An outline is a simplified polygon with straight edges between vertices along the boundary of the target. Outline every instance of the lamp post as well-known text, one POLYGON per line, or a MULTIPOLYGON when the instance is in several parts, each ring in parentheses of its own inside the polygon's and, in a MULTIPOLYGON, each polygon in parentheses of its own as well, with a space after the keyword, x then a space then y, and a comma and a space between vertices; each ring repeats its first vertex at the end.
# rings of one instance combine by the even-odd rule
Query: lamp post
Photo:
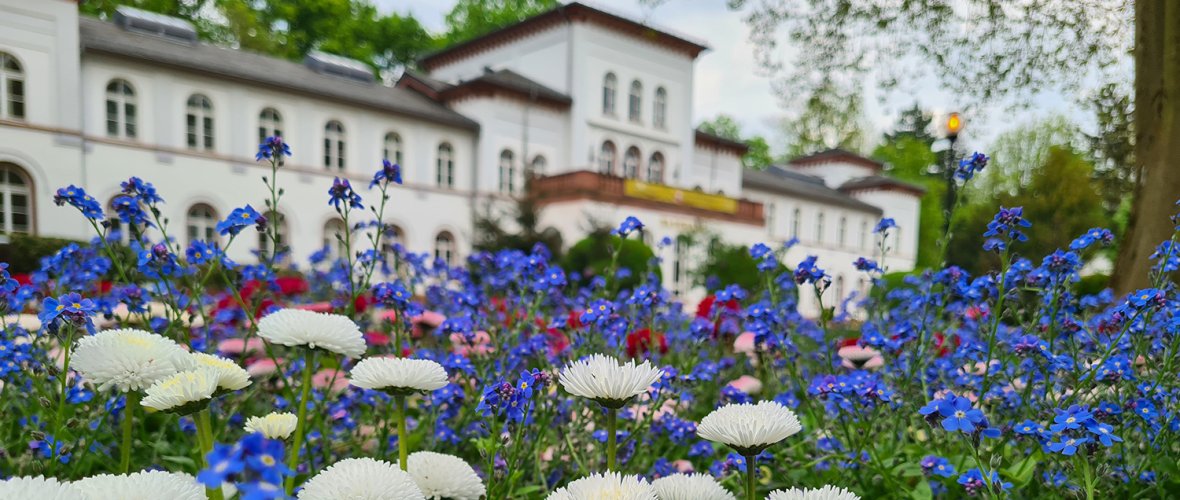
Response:
POLYGON ((956 156, 955 145, 963 126, 963 120, 959 112, 953 112, 948 115, 945 124, 945 130, 949 145, 947 150, 943 173, 945 178, 946 186, 946 192, 944 198, 944 234, 949 234, 952 212, 954 208, 956 197, 956 185, 954 179, 954 164, 956 156))

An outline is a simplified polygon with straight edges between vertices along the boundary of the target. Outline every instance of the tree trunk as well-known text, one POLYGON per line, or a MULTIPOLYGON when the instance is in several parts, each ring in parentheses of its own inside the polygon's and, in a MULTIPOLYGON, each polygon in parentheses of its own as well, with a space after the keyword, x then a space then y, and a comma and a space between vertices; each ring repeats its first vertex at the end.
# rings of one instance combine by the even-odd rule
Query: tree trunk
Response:
POLYGON ((1175 227, 1168 217, 1180 210, 1175 204, 1180 197, 1180 1, 1138 0, 1135 4, 1135 99, 1136 157, 1139 167, 1129 227, 1121 244, 1111 284, 1117 293, 1124 293, 1150 286, 1148 273, 1154 262, 1149 258, 1161 242, 1170 238, 1175 227))

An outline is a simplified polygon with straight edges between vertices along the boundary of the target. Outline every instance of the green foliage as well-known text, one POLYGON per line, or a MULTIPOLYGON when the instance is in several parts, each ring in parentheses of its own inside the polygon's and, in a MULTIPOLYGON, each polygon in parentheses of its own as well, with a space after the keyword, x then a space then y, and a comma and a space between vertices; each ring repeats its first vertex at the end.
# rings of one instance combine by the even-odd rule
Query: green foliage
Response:
POLYGON ((1095 163, 1095 177, 1099 185, 1103 200, 1104 208, 1109 215, 1117 214, 1133 196, 1136 180, 1139 176, 1135 154, 1134 104, 1129 94, 1117 85, 1110 84, 1101 88, 1089 102, 1095 116, 1098 128, 1095 134, 1086 136, 1090 153, 1095 163))
POLYGON ((560 3, 556 0, 459 0, 444 19, 448 30, 442 37, 446 45, 460 43, 557 7, 560 3))
POLYGON ((731 245, 725 243, 717 237, 713 237, 708 244, 708 251, 705 260, 694 273, 696 285, 702 287, 714 279, 722 286, 735 284, 751 292, 765 287, 765 274, 757 269, 758 262, 750 256, 749 247, 744 245, 731 245))
POLYGON ((823 81, 803 103, 797 116, 783 121, 783 129, 787 139, 787 157, 794 158, 834 148, 840 148, 855 152, 861 151, 865 145, 865 137, 863 127, 862 101, 859 89, 843 90, 830 79, 825 77, 823 81))
POLYGON ((697 128, 701 131, 724 138, 745 143, 749 149, 742 159, 743 166, 746 168, 762 170, 774 163, 775 160, 770 150, 770 145, 764 137, 754 136, 747 139, 743 137, 740 124, 731 116, 726 114, 721 114, 710 120, 703 121, 697 128))
POLYGON ((633 288, 642 282, 644 274, 650 271, 661 277, 660 268, 648 266, 654 256, 652 249, 638 239, 621 239, 617 236, 611 235, 608 230, 600 229, 594 231, 587 237, 572 246, 562 261, 562 267, 569 273, 580 273, 582 286, 588 284, 594 276, 606 276, 611 266, 614 249, 619 249, 617 269, 628 269, 632 274, 628 277, 618 281, 620 289, 633 288))
POLYGON ((0 262, 5 262, 9 264, 8 272, 13 273, 31 273, 40 267, 39 260, 43 257, 51 255, 70 243, 82 243, 67 239, 43 237, 20 234, 10 234, 8 243, 0 245, 0 262))
POLYGON ((1048 118, 1019 126, 1000 134, 988 151, 991 158, 987 167, 973 183, 982 196, 992 197, 1004 194, 1014 194, 1022 187, 1028 185, 1037 169, 1044 165, 1050 153, 1050 148, 1057 146, 1074 149, 1078 145, 1079 133, 1077 127, 1062 115, 1048 118))
POLYGON ((920 202, 920 221, 918 246, 917 267, 938 267, 940 258, 938 243, 943 234, 944 220, 944 199, 946 191, 946 184, 939 175, 930 173, 930 167, 937 164, 937 155, 930 149, 930 145, 919 136, 899 132, 903 130, 901 123, 894 133, 885 135, 886 142, 874 149, 872 157, 887 164, 889 174, 896 178, 921 185, 927 189, 920 202))
MULTIPOLYGON (((955 216, 955 232, 950 248, 948 260, 974 273, 995 268, 999 261, 994 255, 982 253, 983 231, 974 229, 984 227, 1000 206, 1020 206, 1024 208, 1024 216, 1034 227, 1028 231, 1029 241, 1014 245, 1014 251, 1025 256, 1044 256, 1060 248, 1065 249, 1073 239, 1090 228, 1106 226, 1109 222, 1102 212, 1101 198, 1092 180, 1093 168, 1081 155, 1063 147, 1050 147, 1041 168, 1034 170, 1027 185, 1020 188, 1016 194, 1002 194, 997 197, 983 197, 963 207, 955 216)), ((969 190, 967 196, 980 196, 969 190)))

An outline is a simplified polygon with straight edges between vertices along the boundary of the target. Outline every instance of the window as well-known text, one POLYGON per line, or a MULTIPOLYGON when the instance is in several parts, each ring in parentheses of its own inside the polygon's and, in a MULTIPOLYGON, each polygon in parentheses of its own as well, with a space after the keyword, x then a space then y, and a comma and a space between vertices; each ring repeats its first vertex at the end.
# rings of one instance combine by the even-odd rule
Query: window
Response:
POLYGON ((284 214, 273 211, 269 211, 264 215, 267 219, 267 230, 257 232, 259 240, 258 248, 261 257, 265 258, 273 254, 276 248, 271 239, 272 227, 277 229, 277 247, 280 252, 286 251, 289 241, 289 228, 284 214))
POLYGON ((189 243, 199 240, 203 240, 207 242, 215 242, 218 234, 216 228, 219 219, 215 210, 210 206, 206 204, 200 203, 189 208, 186 221, 187 234, 189 243))
POLYGON ((598 159, 600 173, 607 175, 615 175, 614 166, 617 160, 617 155, 615 145, 610 141, 605 141, 602 145, 598 159))
POLYGON ((13 163, 0 163, 0 232, 11 234, 30 234, 33 228, 32 217, 32 184, 30 179, 23 169, 13 163))
POLYGON ((330 170, 334 167, 341 172, 345 167, 345 138, 344 128, 341 122, 333 120, 327 123, 325 127, 324 144, 324 168, 330 170))
POLYGON ((329 251, 330 260, 334 260, 346 257, 347 247, 345 243, 345 238, 347 231, 346 223, 341 219, 332 219, 325 223, 323 230, 322 244, 321 248, 327 248, 329 251))
POLYGON ((136 101, 134 89, 126 80, 116 79, 109 82, 106 89, 106 111, 107 133, 109 137, 132 139, 137 136, 136 111, 136 101))
POLYGON ((859 245, 862 250, 868 250, 868 223, 863 220, 860 228, 859 239, 859 245))
POLYGON ((842 247, 845 243, 846 239, 846 230, 847 222, 846 217, 841 217, 839 221, 838 230, 838 244, 842 247))
POLYGON ((817 243, 822 243, 824 235, 824 215, 821 211, 817 216, 816 229, 815 239, 817 243))
POLYGON ((452 147, 446 143, 439 145, 438 152, 436 170, 436 178, 438 186, 452 188, 454 187, 454 164, 452 147))
POLYGON ((268 107, 262 110, 259 116, 259 124, 258 128, 259 138, 259 143, 264 143, 268 137, 282 137, 283 133, 282 128, 282 119, 280 113, 273 108, 268 107))
POLYGON ((650 157, 647 169, 646 182, 651 183, 663 183, 664 171, 664 160, 662 154, 657 152, 650 157))
POLYGON ((186 133, 188 147, 194 149, 202 149, 206 151, 212 151, 214 147, 214 128, 212 103, 206 96, 199 94, 194 94, 187 100, 186 133))
POLYGON ((654 126, 661 129, 666 127, 666 118, 667 92, 663 87, 659 87, 656 91, 654 100, 652 120, 654 126))
POLYGON ((392 162, 397 165, 401 165, 403 160, 402 143, 402 139, 398 133, 390 132, 385 135, 384 141, 383 154, 382 158, 392 162))
MULTIPOLYGON (((106 224, 108 228, 108 236, 118 236, 110 239, 124 245, 129 245, 132 239, 132 235, 133 229, 129 226, 125 227, 123 222, 119 217, 116 211, 116 206, 121 196, 117 195, 111 199, 107 205, 107 219, 106 224)), ((133 201, 134 198, 127 197, 133 201)))
POLYGON ((630 88, 628 118, 634 122, 639 122, 641 119, 642 103, 642 85, 638 80, 634 80, 631 84, 630 88))
POLYGON ((456 251, 454 239, 450 232, 444 231, 436 235, 434 254, 436 260, 442 260, 448 267, 452 266, 456 251))
POLYGON ((515 175, 514 156, 512 152, 508 150, 503 150, 500 155, 499 170, 499 192, 506 194, 513 194, 515 191, 515 175))
POLYGON ((616 91, 617 85, 617 78, 614 73, 607 73, 604 78, 603 87, 603 99, 602 103, 603 109, 603 114, 611 116, 615 114, 616 91))
POLYGON ((0 118, 21 119, 25 118, 25 96, 24 73, 19 61, 11 54, 0 52, 0 118))
POLYGON ((801 213, 801 208, 795 208, 793 212, 792 220, 791 233, 791 238, 798 238, 800 233, 801 213))
POLYGON ((677 236, 675 240, 673 263, 673 292, 678 296, 685 292, 687 281, 686 262, 688 249, 688 239, 682 236, 677 236))
POLYGON ((547 163, 546 158, 540 155, 536 155, 531 164, 531 175, 543 175, 546 169, 547 163))
POLYGON ((624 157, 623 166, 625 178, 634 179, 638 179, 640 153, 638 149, 633 146, 628 149, 624 157))

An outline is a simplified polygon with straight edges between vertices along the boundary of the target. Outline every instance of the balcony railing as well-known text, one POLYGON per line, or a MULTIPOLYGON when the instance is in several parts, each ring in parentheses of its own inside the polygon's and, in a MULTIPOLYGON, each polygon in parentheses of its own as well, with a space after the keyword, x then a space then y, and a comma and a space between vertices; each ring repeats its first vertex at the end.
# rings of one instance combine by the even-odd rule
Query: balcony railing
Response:
POLYGON ((660 184, 646 183, 585 170, 532 179, 532 186, 541 205, 576 200, 585 200, 671 212, 705 218, 756 225, 764 225, 764 209, 761 203, 677 188, 660 184))

